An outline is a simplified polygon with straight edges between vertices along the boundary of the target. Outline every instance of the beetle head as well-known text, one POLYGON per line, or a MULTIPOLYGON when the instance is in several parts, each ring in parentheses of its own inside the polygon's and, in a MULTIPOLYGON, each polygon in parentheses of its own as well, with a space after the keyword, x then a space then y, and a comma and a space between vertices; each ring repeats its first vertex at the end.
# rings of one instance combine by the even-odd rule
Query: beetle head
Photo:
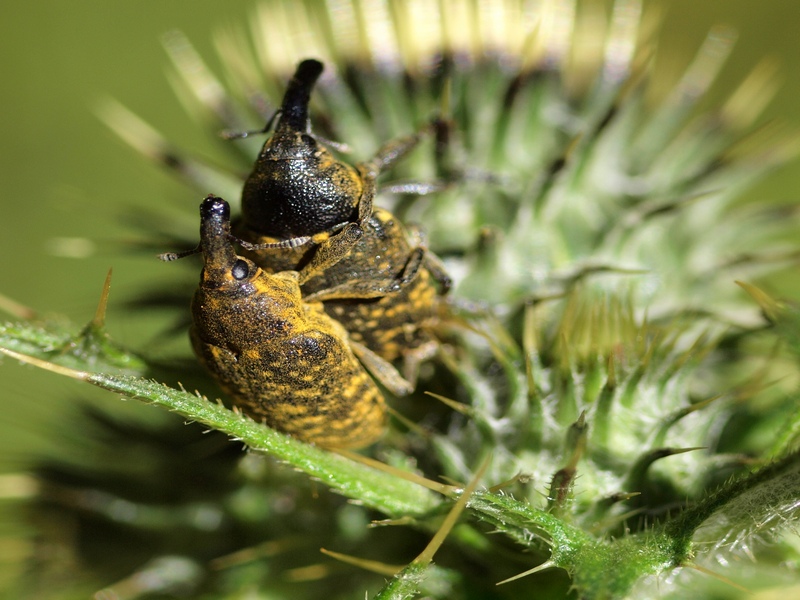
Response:
POLYGON ((306 60, 300 63, 286 90, 275 131, 265 144, 243 189, 242 202, 243 221, 246 227, 258 234, 283 239, 318 234, 355 219, 363 187, 361 178, 354 168, 336 159, 326 147, 311 132, 308 107, 312 90, 323 69, 323 64, 315 60, 306 60))

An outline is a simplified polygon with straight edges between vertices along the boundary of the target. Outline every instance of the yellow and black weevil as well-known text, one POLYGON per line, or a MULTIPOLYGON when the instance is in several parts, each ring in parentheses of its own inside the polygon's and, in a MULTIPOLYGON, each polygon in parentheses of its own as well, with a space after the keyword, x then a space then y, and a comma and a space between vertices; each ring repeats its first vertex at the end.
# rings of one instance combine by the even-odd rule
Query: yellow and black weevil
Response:
MULTIPOLYGON (((376 384, 356 357, 360 358, 383 384, 396 393, 408 393, 408 389, 390 365, 357 343, 351 342, 345 329, 324 311, 321 303, 302 299, 297 271, 267 272, 249 260, 237 255, 233 247, 228 202, 209 195, 201 204, 201 241, 196 251, 203 253, 204 265, 199 286, 192 300, 192 324, 190 335, 193 347, 201 362, 240 408, 253 418, 301 439, 327 447, 346 448, 363 447, 375 441, 383 434, 386 423, 386 409, 384 399, 376 384)), ((167 261, 179 255, 162 255, 167 261)))
POLYGON ((435 257, 389 211, 373 207, 378 175, 417 145, 438 123, 432 124, 418 132, 385 144, 371 160, 351 166, 337 159, 311 131, 308 107, 312 90, 324 67, 316 60, 301 61, 286 90, 274 132, 266 142, 242 191, 242 217, 233 225, 236 236, 248 243, 243 253, 267 271, 297 270, 306 301, 323 301, 326 312, 342 323, 354 341, 361 343, 388 362, 403 358, 405 379, 415 381, 417 364, 435 350, 436 345, 429 331, 439 321, 440 297, 449 290, 450 280, 435 257))

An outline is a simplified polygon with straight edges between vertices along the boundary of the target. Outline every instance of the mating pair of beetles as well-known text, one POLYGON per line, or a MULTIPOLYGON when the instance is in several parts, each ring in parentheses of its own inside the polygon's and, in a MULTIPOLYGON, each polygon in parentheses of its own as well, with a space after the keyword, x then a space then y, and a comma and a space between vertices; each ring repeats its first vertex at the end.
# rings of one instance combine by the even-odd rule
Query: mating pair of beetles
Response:
MULTIPOLYGON (((384 398, 375 380, 398 396, 412 392, 418 364, 435 351, 435 341, 428 331, 438 319, 442 295, 446 293, 451 283, 435 256, 389 212, 373 206, 378 174, 414 147, 432 126, 384 145, 371 160, 352 166, 338 160, 311 131, 308 107, 312 90, 324 67, 316 60, 301 61, 285 93, 273 134, 266 142, 243 189, 241 217, 232 224, 228 202, 211 194, 201 203, 200 251, 205 265, 192 304, 191 342, 199 359, 241 409, 254 418, 301 439, 334 448, 363 447, 376 441, 384 433, 387 418, 384 398), (391 363, 402 359, 403 376, 391 363), (236 254, 234 243, 242 247, 242 256, 236 254)), ((182 255, 168 253, 161 258, 171 260, 182 255)))

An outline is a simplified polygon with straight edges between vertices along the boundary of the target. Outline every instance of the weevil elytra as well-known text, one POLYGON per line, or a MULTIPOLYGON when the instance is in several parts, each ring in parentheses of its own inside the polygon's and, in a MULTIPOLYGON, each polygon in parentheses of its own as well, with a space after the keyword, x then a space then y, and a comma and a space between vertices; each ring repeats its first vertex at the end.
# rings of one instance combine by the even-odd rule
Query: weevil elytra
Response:
MULTIPOLYGON (((246 258, 237 255, 232 245, 228 202, 209 195, 201 204, 201 240, 198 250, 203 253, 204 265, 199 286, 192 300, 192 324, 190 335, 193 347, 199 359, 241 409, 253 418, 301 439, 327 447, 354 448, 371 444, 383 434, 386 424, 386 409, 384 399, 376 384, 356 357, 345 328, 325 313, 321 303, 302 300, 297 271, 268 273, 246 258)), ((368 357, 372 354, 362 348, 359 353, 368 357)), ((397 382, 388 379, 390 388, 397 382)))
POLYGON ((360 342, 386 360, 405 359, 404 377, 413 381, 416 377, 416 365, 436 348, 428 329, 437 323, 441 296, 450 287, 450 280, 435 257, 388 211, 373 207, 378 175, 417 145, 434 128, 434 124, 384 145, 371 160, 351 166, 335 158, 325 144, 312 133, 308 111, 311 92, 324 67, 316 60, 301 61, 286 90, 274 132, 266 142, 242 191, 242 217, 233 225, 236 236, 255 245, 242 252, 267 271, 297 270, 306 300, 323 301, 326 312, 342 323, 354 341, 360 342))

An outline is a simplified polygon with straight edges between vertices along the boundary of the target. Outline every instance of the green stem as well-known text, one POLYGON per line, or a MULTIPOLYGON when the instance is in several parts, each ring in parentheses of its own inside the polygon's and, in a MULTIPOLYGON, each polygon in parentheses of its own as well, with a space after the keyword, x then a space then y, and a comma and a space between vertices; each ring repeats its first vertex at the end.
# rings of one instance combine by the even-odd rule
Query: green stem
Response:
POLYGON ((391 517, 410 515, 419 516, 433 509, 439 502, 434 494, 416 484, 376 470, 320 448, 302 442, 267 427, 204 398, 151 381, 123 375, 89 374, 86 380, 98 387, 168 409, 187 418, 224 432, 255 450, 263 451, 318 479, 335 490, 391 517))

